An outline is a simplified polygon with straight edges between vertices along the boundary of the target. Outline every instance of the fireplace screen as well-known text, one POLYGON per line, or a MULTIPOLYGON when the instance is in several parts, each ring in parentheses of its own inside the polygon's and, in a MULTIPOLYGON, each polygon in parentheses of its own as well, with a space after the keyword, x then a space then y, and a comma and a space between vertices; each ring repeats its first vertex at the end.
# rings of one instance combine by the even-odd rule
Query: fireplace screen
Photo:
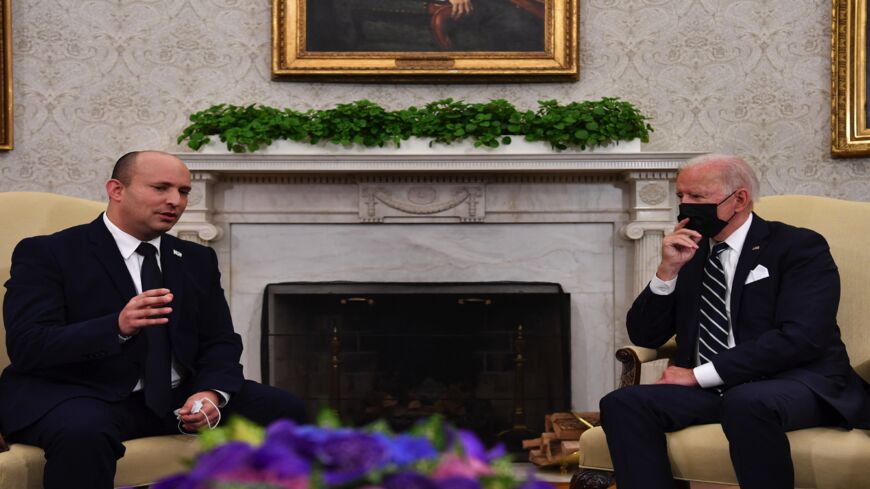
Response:
POLYGON ((265 288, 263 315, 263 381, 298 394, 306 402, 311 413, 326 405, 336 409, 347 424, 360 425, 382 418, 399 431, 427 416, 438 412, 454 424, 473 430, 487 442, 504 441, 513 449, 523 437, 538 436, 543 429, 544 414, 570 408, 569 366, 570 298, 558 284, 505 282, 491 283, 379 283, 335 282, 271 284, 265 288))

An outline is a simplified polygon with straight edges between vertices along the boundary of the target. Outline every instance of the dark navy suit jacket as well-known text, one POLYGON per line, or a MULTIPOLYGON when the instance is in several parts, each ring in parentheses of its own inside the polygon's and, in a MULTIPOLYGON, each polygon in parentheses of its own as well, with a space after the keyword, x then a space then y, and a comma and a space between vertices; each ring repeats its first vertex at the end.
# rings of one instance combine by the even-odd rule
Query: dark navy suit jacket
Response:
MULTIPOLYGON (((762 219, 756 215, 753 219, 734 274, 730 302, 732 325, 736 346, 715 356, 713 363, 726 388, 742 383, 771 378, 792 379, 802 382, 842 415, 845 426, 870 427, 870 406, 865 383, 852 369, 836 320, 840 291, 839 274, 825 239, 813 231, 762 219), (745 284, 750 271, 761 265, 768 269, 768 277, 745 284)), ((709 252, 709 240, 703 239, 695 256, 680 270, 674 293, 666 296, 656 295, 647 287, 637 298, 628 313, 627 326, 630 338, 638 346, 658 348, 676 333, 677 349, 676 365, 686 368, 695 367, 695 346, 697 342, 700 292, 704 265, 709 252)))
MULTIPOLYGON (((121 345, 118 335, 118 315, 125 305, 136 293, 134 283, 112 236, 100 217, 89 224, 73 227, 49 236, 26 238, 13 251, 11 272, 3 307, 7 346, 11 362, 0 378, 0 430, 10 434, 34 422, 59 403, 74 397, 91 397, 112 401, 127 398, 141 375, 145 357, 146 339, 141 333, 121 345)), ((165 286, 174 294, 168 326, 173 352, 189 393, 212 389, 237 393, 243 384, 242 368, 239 362, 242 346, 240 337, 234 332, 228 306, 221 286, 216 254, 209 248, 168 235, 162 235, 160 257, 165 286)))

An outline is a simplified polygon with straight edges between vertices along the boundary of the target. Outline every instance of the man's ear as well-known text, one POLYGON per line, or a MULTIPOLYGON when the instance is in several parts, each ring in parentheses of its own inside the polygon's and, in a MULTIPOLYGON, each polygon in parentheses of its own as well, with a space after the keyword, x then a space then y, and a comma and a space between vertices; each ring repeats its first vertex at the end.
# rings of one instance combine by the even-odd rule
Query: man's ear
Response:
POLYGON ((735 197, 736 201, 736 211, 741 212, 749 207, 750 203, 748 190, 744 188, 741 188, 736 191, 735 197))
POLYGON ((116 179, 109 179, 106 183, 106 192, 108 197, 110 201, 118 202, 121 198, 125 187, 123 183, 116 179))

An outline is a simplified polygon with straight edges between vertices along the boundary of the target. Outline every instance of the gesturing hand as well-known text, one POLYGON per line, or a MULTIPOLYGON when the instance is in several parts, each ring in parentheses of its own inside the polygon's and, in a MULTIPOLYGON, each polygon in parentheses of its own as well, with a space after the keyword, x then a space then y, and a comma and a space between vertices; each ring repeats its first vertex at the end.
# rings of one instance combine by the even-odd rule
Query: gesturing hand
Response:
POLYGON ((700 233, 685 227, 690 220, 687 218, 680 221, 676 226, 673 232, 667 235, 663 238, 662 249, 662 259, 656 273, 659 279, 667 281, 676 277, 679 271, 694 255, 698 248, 698 243, 702 237, 700 233))
POLYGON ((172 308, 166 306, 172 301, 173 296, 169 289, 162 288, 145 291, 131 298, 122 310, 118 319, 118 325, 120 333, 125 336, 131 336, 137 334, 141 328, 169 323, 166 315, 172 313, 172 308))

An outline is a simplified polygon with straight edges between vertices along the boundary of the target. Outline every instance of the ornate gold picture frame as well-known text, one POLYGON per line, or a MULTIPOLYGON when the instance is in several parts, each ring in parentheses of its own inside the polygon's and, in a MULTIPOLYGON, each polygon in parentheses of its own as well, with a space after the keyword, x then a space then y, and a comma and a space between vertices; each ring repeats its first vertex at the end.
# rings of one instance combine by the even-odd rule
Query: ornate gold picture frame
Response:
POLYGON ((272 51, 272 69, 273 79, 296 80, 404 82, 539 81, 575 81, 578 77, 578 0, 273 0, 272 51))
POLYGON ((0 42, 0 150, 11 150, 13 146, 13 116, 12 93, 12 77, 11 28, 10 0, 1 0, 0 5, 0 42))
POLYGON ((868 112, 867 95, 868 66, 867 59, 868 26, 867 21, 867 0, 833 0, 832 45, 832 84, 831 88, 832 110, 832 155, 837 157, 866 156, 870 155, 870 132, 868 112))

